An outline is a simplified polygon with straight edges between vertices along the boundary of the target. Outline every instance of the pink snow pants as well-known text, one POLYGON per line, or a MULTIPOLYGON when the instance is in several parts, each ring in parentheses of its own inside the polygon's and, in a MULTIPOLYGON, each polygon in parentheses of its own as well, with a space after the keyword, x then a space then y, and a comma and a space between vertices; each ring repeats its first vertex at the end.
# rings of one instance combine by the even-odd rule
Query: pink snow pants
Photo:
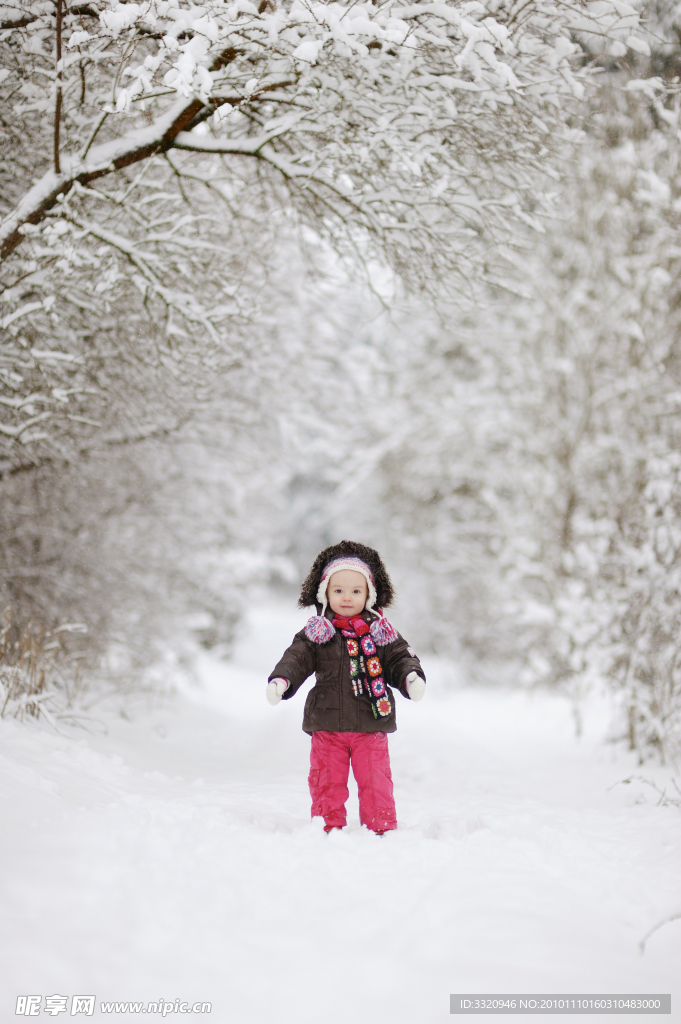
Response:
POLYGON ((350 764, 357 783, 361 824, 374 831, 392 830, 397 827, 387 735, 380 732, 368 733, 317 731, 312 734, 309 786, 312 799, 312 817, 323 816, 326 826, 344 826, 347 822, 345 805, 349 795, 347 786, 350 764))

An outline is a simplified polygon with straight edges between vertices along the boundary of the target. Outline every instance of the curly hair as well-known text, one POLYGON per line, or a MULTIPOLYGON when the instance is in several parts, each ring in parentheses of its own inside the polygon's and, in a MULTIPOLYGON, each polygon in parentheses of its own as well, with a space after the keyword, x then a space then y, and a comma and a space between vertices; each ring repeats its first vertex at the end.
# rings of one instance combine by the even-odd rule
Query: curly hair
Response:
POLYGON ((329 562, 338 557, 345 556, 356 556, 368 565, 373 575, 377 598, 376 604, 380 608, 388 607, 392 603, 394 596, 394 589, 382 559, 376 550, 360 543, 345 540, 328 547, 319 553, 303 583, 298 603, 301 608, 316 605, 316 596, 324 569, 329 562))

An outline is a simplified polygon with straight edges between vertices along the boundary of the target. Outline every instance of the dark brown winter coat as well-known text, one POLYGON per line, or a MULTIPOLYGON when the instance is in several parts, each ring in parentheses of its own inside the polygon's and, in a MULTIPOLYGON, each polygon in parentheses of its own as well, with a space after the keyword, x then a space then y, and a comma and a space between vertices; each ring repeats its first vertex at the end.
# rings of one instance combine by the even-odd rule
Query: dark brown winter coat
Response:
MULTIPOLYGON (((350 732, 392 732, 396 730, 395 699, 391 686, 409 700, 405 684, 406 676, 413 670, 425 680, 425 676, 419 660, 401 635, 391 644, 377 647, 387 691, 393 709, 388 716, 375 719, 368 696, 364 694, 358 698, 353 695, 350 672, 350 661, 346 643, 340 631, 328 642, 320 645, 308 639, 303 629, 297 635, 268 678, 285 678, 290 684, 282 699, 291 699, 310 675, 316 674, 316 682, 306 698, 302 730, 310 734, 320 730, 350 732)), ((364 621, 371 622, 375 617, 368 613, 363 613, 364 621)), ((330 619, 333 613, 326 613, 330 619)))

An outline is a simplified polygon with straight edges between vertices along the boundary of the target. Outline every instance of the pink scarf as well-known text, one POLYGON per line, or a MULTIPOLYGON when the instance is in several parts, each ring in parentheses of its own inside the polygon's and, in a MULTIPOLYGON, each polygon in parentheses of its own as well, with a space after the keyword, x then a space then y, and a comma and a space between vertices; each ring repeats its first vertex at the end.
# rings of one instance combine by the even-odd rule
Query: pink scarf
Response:
POLYGON ((358 698, 365 692, 369 698, 374 718, 385 717, 391 713, 392 706, 387 694, 386 686, 383 677, 383 670, 371 629, 360 615, 347 619, 336 615, 332 621, 333 626, 340 630, 346 641, 350 662, 350 671, 354 697, 358 698))

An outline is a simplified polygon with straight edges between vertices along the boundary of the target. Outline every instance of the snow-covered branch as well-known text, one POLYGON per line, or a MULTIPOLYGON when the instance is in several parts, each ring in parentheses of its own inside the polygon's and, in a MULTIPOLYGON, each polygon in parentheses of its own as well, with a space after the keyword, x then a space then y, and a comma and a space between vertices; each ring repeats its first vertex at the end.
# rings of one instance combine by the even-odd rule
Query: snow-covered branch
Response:
MULTIPOLYGON (((174 7, 161 0, 141 6, 109 0, 84 30, 81 8, 64 10, 64 30, 69 59, 58 61, 55 80, 58 96, 64 95, 63 142, 55 151, 58 169, 46 172, 25 194, 13 187, 0 228, 0 254, 5 260, 76 182, 85 185, 177 146, 209 154, 262 155, 263 145, 278 143, 268 164, 291 177, 292 159, 311 161, 317 175, 327 182, 340 182, 353 203, 343 205, 347 215, 380 197, 384 222, 404 217, 398 201, 408 194, 429 195, 432 206, 442 205, 443 229, 436 233, 429 213, 431 243, 452 244, 446 193, 457 185, 453 167, 468 180, 484 225, 489 195, 530 184, 524 172, 536 163, 537 149, 546 149, 563 103, 582 88, 571 60, 577 49, 568 37, 577 30, 613 40, 636 31, 636 18, 607 0, 596 9, 579 3, 532 2, 519 21, 516 12, 490 14, 482 3, 460 5, 451 0, 409 7, 288 1, 257 11, 250 2, 231 5, 211 2, 174 7), (241 117, 238 129, 223 139, 221 114, 229 107, 241 117), (213 138, 193 136, 214 113, 213 138), (279 103, 299 110, 294 117, 280 116, 279 103), (92 139, 104 130, 112 137, 93 148, 92 139)), ((14 89, 15 76, 38 83, 50 74, 49 15, 30 21, 9 19, 5 88, 14 89)), ((28 113, 32 138, 38 140, 50 116, 49 106, 23 99, 13 102, 19 120, 28 113)), ((413 203, 409 232, 423 223, 423 213, 413 203)), ((512 231, 513 204, 506 204, 506 227, 512 231)), ((493 222, 497 235, 504 219, 497 214, 493 222)), ((398 245, 408 249, 408 232, 398 245)))
POLYGON ((136 130, 91 150, 84 161, 76 157, 62 157, 62 171, 58 174, 53 170, 48 172, 24 196, 14 211, 0 222, 0 256, 5 260, 23 240, 28 231, 24 227, 38 225, 75 184, 87 185, 110 173, 125 168, 169 149, 178 133, 191 122, 203 105, 197 100, 187 103, 180 100, 150 128, 136 130))

